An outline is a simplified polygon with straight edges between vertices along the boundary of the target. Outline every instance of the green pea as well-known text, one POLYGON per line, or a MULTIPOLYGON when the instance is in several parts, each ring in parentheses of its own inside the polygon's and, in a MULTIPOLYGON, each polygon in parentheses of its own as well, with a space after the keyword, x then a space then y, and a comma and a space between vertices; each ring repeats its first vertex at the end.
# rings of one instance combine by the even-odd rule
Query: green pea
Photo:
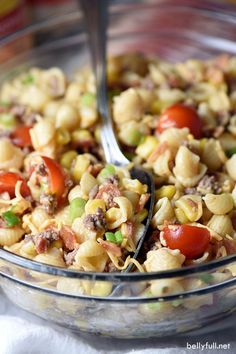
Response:
POLYGON ((12 114, 8 113, 1 113, 0 116, 0 124, 4 126, 6 128, 10 128, 15 126, 16 124, 16 119, 12 114))

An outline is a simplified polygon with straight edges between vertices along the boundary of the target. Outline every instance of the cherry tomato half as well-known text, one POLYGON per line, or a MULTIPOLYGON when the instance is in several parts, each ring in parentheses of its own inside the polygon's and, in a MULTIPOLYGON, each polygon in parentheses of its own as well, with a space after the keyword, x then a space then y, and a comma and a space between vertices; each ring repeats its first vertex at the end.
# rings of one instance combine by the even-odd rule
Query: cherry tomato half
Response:
POLYGON ((19 175, 15 173, 11 172, 2 172, 4 173, 0 173, 0 193, 7 192, 8 192, 11 198, 14 198, 15 196, 15 186, 17 182, 18 181, 22 181, 21 188, 20 190, 23 196, 25 197, 30 195, 30 190, 25 180, 19 175))
POLYGON ((171 249, 179 249, 181 253, 185 255, 186 257, 191 259, 200 257, 204 253, 207 248, 209 244, 210 239, 210 235, 209 231, 205 228, 188 225, 174 225, 163 228, 163 237, 166 242, 167 246, 171 249))
POLYGON ((51 193, 55 194, 59 200, 62 197, 65 191, 65 174, 61 166, 54 160, 48 157, 44 156, 42 156, 42 158, 48 170, 48 174, 50 182, 50 189, 51 193))
POLYGON ((186 106, 182 104, 175 104, 164 111, 159 120, 157 126, 157 130, 160 134, 166 129, 171 127, 182 128, 186 127, 189 128, 190 133, 194 135, 195 138, 199 139, 202 135, 202 122, 197 113, 193 108, 186 106))
POLYGON ((26 126, 18 126, 15 131, 12 132, 10 136, 13 143, 18 146, 21 147, 31 147, 32 145, 31 137, 29 132, 31 128, 32 127, 26 126))

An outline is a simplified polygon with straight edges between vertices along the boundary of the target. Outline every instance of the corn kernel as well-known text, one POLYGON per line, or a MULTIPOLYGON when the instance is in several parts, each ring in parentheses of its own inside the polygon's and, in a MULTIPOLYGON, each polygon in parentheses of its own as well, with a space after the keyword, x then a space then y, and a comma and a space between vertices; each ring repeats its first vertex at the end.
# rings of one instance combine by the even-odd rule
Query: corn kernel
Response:
POLYGON ((156 138, 153 136, 146 136, 141 144, 139 144, 136 150, 136 154, 144 159, 147 159, 156 148, 158 146, 158 142, 156 138))
POLYGON ((70 168, 72 161, 76 158, 77 154, 78 153, 74 150, 69 150, 71 151, 68 151, 62 155, 60 162, 62 166, 68 169, 70 168))
POLYGON ((56 240, 52 242, 51 247, 52 248, 58 248, 59 249, 63 247, 63 245, 62 240, 56 240))
POLYGON ((95 214, 98 208, 100 208, 104 211, 106 210, 105 201, 101 199, 94 199, 92 200, 88 200, 85 206, 85 211, 86 215, 91 214, 95 214))
POLYGON ((91 134, 88 130, 84 129, 80 129, 75 131, 72 133, 72 142, 75 143, 87 141, 89 141, 93 140, 93 138, 91 134))
POLYGON ((90 164, 90 159, 89 161, 88 157, 82 155, 78 155, 75 161, 75 162, 74 166, 72 170, 72 175, 75 181, 76 182, 80 182, 81 178, 83 174, 88 168, 90 164))
POLYGON ((69 132, 67 130, 60 128, 56 130, 56 141, 58 145, 65 145, 69 143, 71 139, 70 136, 69 132))
POLYGON ((163 186, 156 191, 156 200, 158 200, 162 198, 166 197, 170 200, 171 200, 176 192, 176 187, 173 185, 165 185, 163 186))

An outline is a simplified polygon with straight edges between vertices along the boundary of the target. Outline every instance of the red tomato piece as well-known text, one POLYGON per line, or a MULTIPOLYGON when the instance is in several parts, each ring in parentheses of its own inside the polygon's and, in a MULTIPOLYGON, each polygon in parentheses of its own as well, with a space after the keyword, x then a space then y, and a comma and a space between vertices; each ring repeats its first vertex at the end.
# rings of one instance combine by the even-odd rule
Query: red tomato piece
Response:
POLYGON ((20 190, 23 196, 25 197, 30 195, 30 190, 26 182, 21 176, 16 173, 10 172, 2 172, 4 173, 0 173, 0 193, 7 192, 8 192, 11 198, 14 198, 15 196, 15 186, 17 182, 18 181, 22 181, 21 188, 20 190))
POLYGON ((171 225, 163 229, 163 237, 166 242, 167 246, 171 249, 179 249, 181 253, 185 255, 189 259, 197 258, 203 255, 208 247, 210 240, 210 235, 209 231, 205 228, 188 225, 171 225))
POLYGON ((201 138, 202 134, 202 129, 203 125, 201 120, 196 111, 192 108, 182 104, 175 104, 164 111, 159 120, 157 126, 157 130, 160 134, 166 129, 174 127, 178 128, 182 128, 186 127, 189 128, 191 134, 197 139, 201 138))
POLYGON ((31 147, 32 145, 32 143, 30 134, 29 130, 30 132, 31 127, 27 126, 20 126, 16 128, 16 130, 11 133, 10 137, 13 143, 18 146, 21 147, 31 147))
POLYGON ((51 193, 55 194, 59 200, 62 197, 65 192, 65 174, 61 166, 54 160, 48 157, 44 156, 42 156, 42 158, 46 166, 48 171, 48 175, 50 183, 50 189, 51 193))

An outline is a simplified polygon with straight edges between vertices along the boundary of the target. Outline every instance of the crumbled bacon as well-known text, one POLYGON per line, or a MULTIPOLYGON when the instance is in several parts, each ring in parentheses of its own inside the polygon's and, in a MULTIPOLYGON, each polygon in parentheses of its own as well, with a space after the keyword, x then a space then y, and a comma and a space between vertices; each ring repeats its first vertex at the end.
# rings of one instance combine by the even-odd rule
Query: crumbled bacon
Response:
POLYGON ((124 224, 126 224, 127 230, 127 237, 132 239, 134 235, 135 227, 135 223, 132 221, 128 221, 124 224))
POLYGON ((99 242, 102 247, 107 251, 112 253, 113 254, 118 257, 121 257, 122 254, 121 249, 120 247, 111 242, 105 241, 101 239, 99 239, 99 242))
POLYGON ((70 251, 74 250, 77 244, 76 236, 72 229, 71 228, 67 226, 63 226, 60 231, 60 237, 63 241, 65 248, 70 251))
POLYGON ((146 204, 150 197, 150 194, 148 193, 144 193, 146 194, 142 194, 140 197, 137 207, 136 211, 139 212, 143 210, 145 205, 146 205, 146 204))

